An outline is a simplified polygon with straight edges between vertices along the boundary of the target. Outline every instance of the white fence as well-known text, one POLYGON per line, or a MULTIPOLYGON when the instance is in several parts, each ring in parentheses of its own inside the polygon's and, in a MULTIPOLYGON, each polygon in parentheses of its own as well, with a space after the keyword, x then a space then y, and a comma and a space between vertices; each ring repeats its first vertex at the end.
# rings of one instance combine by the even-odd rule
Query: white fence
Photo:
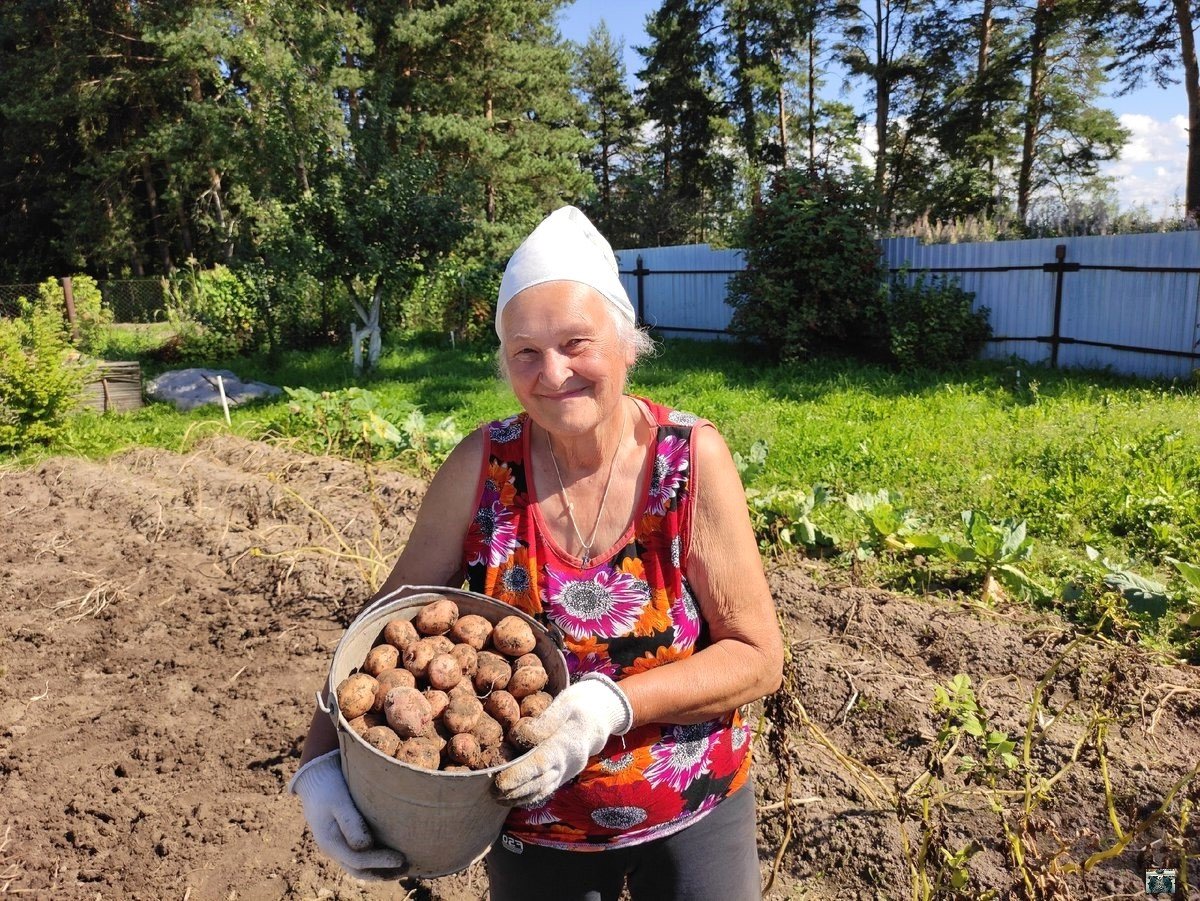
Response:
MULTIPOLYGON (((1054 366, 1100 368, 1144 376, 1185 378, 1200 365, 1200 231, 1176 233, 922 246, 917 239, 889 239, 879 244, 886 267, 894 273, 903 267, 953 278, 975 296, 974 305, 989 308, 994 337, 983 354, 987 357, 1017 357, 1054 366)), ((740 251, 695 246, 618 250, 623 283, 639 310, 640 319, 667 334, 714 338, 724 334, 732 312, 724 301, 728 278, 745 265, 740 251)))

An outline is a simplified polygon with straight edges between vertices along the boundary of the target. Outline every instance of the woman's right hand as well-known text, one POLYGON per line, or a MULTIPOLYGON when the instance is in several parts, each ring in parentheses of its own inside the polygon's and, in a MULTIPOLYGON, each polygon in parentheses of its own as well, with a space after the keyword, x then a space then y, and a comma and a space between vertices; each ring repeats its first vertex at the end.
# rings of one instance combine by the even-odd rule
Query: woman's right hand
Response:
POLYGON ((317 845, 324 853, 335 860, 353 876, 365 880, 388 880, 402 877, 405 866, 404 854, 393 849, 377 847, 366 823, 354 803, 340 768, 340 751, 334 750, 309 761, 299 769, 289 784, 289 790, 300 797, 304 814, 317 845))

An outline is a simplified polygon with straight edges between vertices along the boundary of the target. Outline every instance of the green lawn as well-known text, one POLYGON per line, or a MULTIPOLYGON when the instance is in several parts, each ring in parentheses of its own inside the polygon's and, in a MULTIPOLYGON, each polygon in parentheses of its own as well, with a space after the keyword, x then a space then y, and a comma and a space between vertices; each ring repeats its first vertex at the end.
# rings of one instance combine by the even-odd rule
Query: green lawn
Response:
MULTIPOLYGON (((1026 520, 1037 547, 1029 569, 1049 579, 1062 574, 1090 543, 1114 560, 1131 561, 1142 571, 1166 579, 1171 572, 1166 555, 1200 563, 1200 399, 1197 384, 1153 383, 1095 373, 1057 372, 1021 364, 981 363, 955 371, 903 374, 844 360, 819 359, 791 366, 766 365, 753 353, 725 343, 673 341, 634 373, 631 390, 711 419, 720 427, 732 449, 745 453, 757 438, 770 448, 765 468, 750 481, 757 488, 827 485, 836 493, 882 489, 899 490, 912 510, 937 531, 954 531, 965 508, 1026 520)), ((356 382, 341 351, 289 353, 274 363, 259 358, 225 363, 243 377, 321 391, 359 385, 377 394, 385 404, 413 403, 434 420, 451 414, 463 430, 514 410, 512 393, 496 378, 492 353, 417 340, 390 347, 375 374, 356 382)), ((54 452, 105 455, 133 443, 178 448, 184 440, 222 427, 216 407, 184 414, 157 405, 130 416, 78 416, 54 452)), ((234 429, 253 438, 286 415, 285 402, 235 410, 234 429)))

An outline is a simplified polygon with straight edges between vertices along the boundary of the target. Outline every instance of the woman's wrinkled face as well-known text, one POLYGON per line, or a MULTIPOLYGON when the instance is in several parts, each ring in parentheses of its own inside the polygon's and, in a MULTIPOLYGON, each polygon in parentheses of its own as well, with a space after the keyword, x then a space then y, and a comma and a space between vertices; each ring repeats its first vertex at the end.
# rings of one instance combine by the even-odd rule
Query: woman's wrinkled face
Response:
POLYGON ((622 343, 606 299, 593 289, 575 282, 551 281, 525 289, 506 305, 501 316, 502 351, 511 386, 518 400, 534 421, 555 435, 580 435, 592 430, 614 410, 624 390, 627 374, 634 361, 633 352, 622 343))

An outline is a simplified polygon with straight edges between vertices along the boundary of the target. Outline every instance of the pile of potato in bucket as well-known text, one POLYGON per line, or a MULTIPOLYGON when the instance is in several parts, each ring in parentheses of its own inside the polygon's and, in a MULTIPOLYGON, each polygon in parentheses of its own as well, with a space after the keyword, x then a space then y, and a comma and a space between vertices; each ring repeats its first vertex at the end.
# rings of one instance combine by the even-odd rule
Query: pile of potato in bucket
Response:
POLYGON ((545 665, 535 651, 537 643, 531 626, 522 618, 513 614, 493 623, 482 615, 461 615, 457 603, 444 597, 423 606, 412 619, 389 620, 357 671, 343 679, 336 689, 338 706, 353 732, 381 753, 417 767, 446 772, 462 772, 488 768, 508 762, 532 747, 528 726, 552 702, 545 665))

